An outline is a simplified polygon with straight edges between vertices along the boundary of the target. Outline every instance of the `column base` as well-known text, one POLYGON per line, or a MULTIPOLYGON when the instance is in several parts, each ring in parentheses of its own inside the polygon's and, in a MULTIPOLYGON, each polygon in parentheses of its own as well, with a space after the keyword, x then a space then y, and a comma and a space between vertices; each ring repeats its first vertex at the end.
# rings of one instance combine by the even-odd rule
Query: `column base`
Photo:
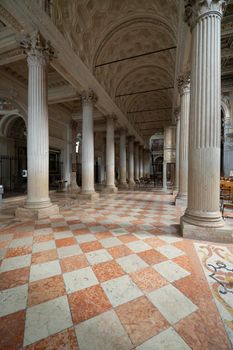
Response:
POLYGON ((58 205, 53 205, 52 203, 52 205, 42 208, 34 208, 18 207, 15 212, 15 216, 19 218, 26 219, 39 219, 59 214, 59 209, 58 205))
POLYGON ((118 188, 121 189, 127 189, 128 188, 128 184, 126 182, 124 183, 119 183, 118 188))
POLYGON ((69 186, 68 187, 68 193, 79 193, 81 191, 80 187, 76 185, 76 186, 71 185, 69 186))
POLYGON ((187 194, 184 194, 178 193, 175 199, 175 204, 176 206, 181 207, 187 208, 187 194))
POLYGON ((107 186, 103 189, 103 193, 109 193, 107 194, 116 193, 118 192, 118 188, 114 186, 107 186))
POLYGON ((129 182, 128 187, 130 189, 135 189, 135 185, 136 186, 135 182, 129 182))
POLYGON ((178 195, 178 188, 174 187, 173 190, 173 195, 176 196, 178 195))
POLYGON ((182 236, 185 238, 215 242, 222 243, 233 243, 233 231, 232 227, 226 226, 227 225, 220 227, 203 227, 197 226, 187 223, 183 220, 182 216, 180 221, 182 236))
POLYGON ((81 191, 78 195, 78 197, 77 198, 81 200, 95 200, 99 198, 99 193, 95 192, 96 191, 90 192, 83 192, 81 191))

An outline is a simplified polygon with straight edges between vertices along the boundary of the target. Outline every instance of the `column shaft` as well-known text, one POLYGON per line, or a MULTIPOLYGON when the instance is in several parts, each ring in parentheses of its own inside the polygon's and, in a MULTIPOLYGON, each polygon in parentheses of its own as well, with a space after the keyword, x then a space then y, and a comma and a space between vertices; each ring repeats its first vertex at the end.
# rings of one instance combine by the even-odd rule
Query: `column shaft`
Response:
POLYGON ((175 174, 175 184, 174 189, 175 191, 179 191, 179 166, 180 168, 179 161, 180 143, 180 113, 181 112, 177 111, 176 116, 176 157, 175 174))
MULTIPOLYGON (((222 6, 225 2, 221 0, 213 1, 204 1, 195 3, 195 8, 193 4, 189 10, 189 17, 192 21, 192 59, 191 82, 191 103, 189 137, 189 169, 188 192, 188 206, 182 219, 182 223, 211 228, 218 228, 224 225, 219 209, 220 165, 220 128, 221 88, 220 75, 221 61, 221 26, 222 6), (190 9, 193 15, 190 18, 190 9)), ((220 236, 223 237, 223 229, 220 236)))
POLYGON ((72 137, 72 146, 71 144, 72 150, 72 156, 71 154, 72 161, 71 178, 70 191, 78 191, 80 190, 77 184, 76 178, 77 168, 77 156, 76 151, 77 133, 77 122, 73 121, 72 121, 71 125, 72 137))
POLYGON ((47 65, 52 54, 52 50, 42 39, 39 33, 35 33, 30 37, 26 37, 21 41, 21 45, 27 54, 28 72, 28 110, 27 133, 27 168, 28 172, 27 193, 27 199, 24 208, 17 208, 16 215, 22 217, 31 217, 38 218, 59 213, 58 206, 52 204, 49 197, 49 135, 48 118, 47 73, 47 65))
POLYGON ((138 142, 135 142, 134 147, 134 176, 135 180, 139 180, 139 146, 138 142))
POLYGON ((143 178, 143 172, 144 174, 143 167, 143 146, 139 146, 139 178, 143 178))
POLYGON ((107 118, 106 141, 106 189, 109 191, 114 192, 117 190, 115 186, 115 154, 114 133, 114 118, 110 116, 110 117, 107 118))
POLYGON ((163 163, 163 191, 167 191, 167 163, 165 160, 163 163))
POLYGON ((189 129, 189 125, 190 103, 190 73, 187 73, 179 77, 178 82, 179 89, 181 97, 181 106, 180 129, 180 134, 179 157, 179 189, 177 197, 178 199, 187 200, 188 188, 188 149, 189 129))
POLYGON ((129 150, 129 165, 128 169, 129 177, 129 186, 132 187, 135 185, 134 176, 134 138, 129 138, 129 146, 128 144, 129 150))
POLYGON ((82 127, 82 188, 81 190, 83 194, 93 193, 95 192, 94 185, 94 142, 93 119, 93 102, 95 101, 93 93, 89 92, 84 92, 82 96, 82 106, 83 110, 82 127))
POLYGON ((125 187, 127 187, 126 176, 126 132, 123 128, 120 132, 120 186, 125 187))

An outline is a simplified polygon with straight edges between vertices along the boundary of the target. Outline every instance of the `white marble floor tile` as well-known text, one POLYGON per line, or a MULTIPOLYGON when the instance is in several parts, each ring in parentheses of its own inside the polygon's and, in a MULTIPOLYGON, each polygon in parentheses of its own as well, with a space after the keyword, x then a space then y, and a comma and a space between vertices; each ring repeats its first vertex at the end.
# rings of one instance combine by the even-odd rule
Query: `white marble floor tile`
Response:
POLYGON ((198 309, 196 305, 182 293, 180 291, 170 284, 151 292, 147 296, 151 301, 159 310, 166 319, 172 324, 174 324, 190 314, 198 309))
POLYGON ((114 236, 118 236, 128 234, 128 231, 126 229, 122 228, 118 228, 116 229, 110 230, 110 231, 114 236))
POLYGON ((0 237, 0 242, 7 241, 12 239, 14 235, 12 234, 1 234, 0 237))
POLYGON ((79 235, 75 236, 78 243, 82 243, 91 242, 96 240, 96 238, 94 234, 81 234, 83 235, 79 235))
POLYGON ((142 240, 138 240, 140 241, 134 241, 127 244, 126 244, 133 252, 138 253, 144 251, 149 250, 152 248, 149 245, 142 240))
POLYGON ((44 251, 54 249, 56 249, 56 245, 54 240, 51 240, 49 241, 38 243, 33 244, 32 252, 35 253, 44 251))
POLYGON ((36 229, 34 232, 34 236, 46 235, 49 234, 53 233, 53 229, 51 228, 43 228, 41 229, 36 229))
POLYGON ((77 230, 86 228, 86 225, 82 223, 78 223, 78 224, 69 225, 70 229, 73 230, 77 230))
POLYGON ((168 329, 151 338, 144 343, 137 347, 136 350, 188 350, 192 350, 177 333, 173 328, 168 328, 168 329))
POLYGON ((35 264, 31 265, 30 272, 30 279, 29 277, 30 282, 51 277, 62 273, 61 270, 60 265, 58 260, 53 260, 55 261, 45 262, 47 263, 35 264))
POLYGON ((76 245, 61 247, 62 248, 57 248, 57 251, 59 258, 63 258, 76 255, 79 255, 83 253, 81 249, 77 243, 76 245))
POLYGON ((20 268, 26 267, 30 266, 31 260, 31 254, 27 254, 27 255, 13 257, 4 259, 0 267, 0 272, 3 272, 13 270, 20 268))
POLYGON ((177 264, 172 261, 168 261, 170 260, 159 263, 153 266, 157 272, 158 272, 170 282, 174 282, 191 274, 187 271, 181 267, 177 264))
POLYGON ((72 322, 67 296, 63 296, 40 304, 27 309, 26 315, 26 319, 24 339, 24 346, 28 345, 37 341, 45 338, 51 335, 59 332, 67 328, 72 326, 72 322))
POLYGON ((107 230, 106 227, 99 225, 97 226, 92 226, 89 228, 91 232, 96 233, 103 232, 107 230))
POLYGON ((119 263, 126 273, 130 273, 136 271, 140 269, 146 268, 149 265, 137 255, 136 254, 132 254, 130 255, 116 259, 117 262, 119 263))
POLYGON ((184 255, 184 252, 176 247, 169 244, 168 244, 156 248, 156 250, 163 254, 165 256, 169 259, 172 259, 177 257, 180 256, 184 255))
POLYGON ((177 236, 162 235, 158 235, 158 239, 159 238, 167 243, 175 243, 183 240, 181 239, 183 238, 175 237, 177 236))
POLYGON ((144 239, 154 237, 154 235, 146 231, 138 231, 134 233, 135 236, 140 239, 144 239))
POLYGON ((113 309, 102 314, 81 323, 75 327, 77 337, 80 350, 129 350, 133 348, 132 344, 127 334, 117 316, 113 309))
POLYGON ((101 239, 100 242, 103 246, 104 248, 108 248, 120 245, 122 245, 122 242, 116 237, 108 237, 110 238, 101 239))
POLYGON ((67 293, 71 293, 91 286, 98 284, 98 281, 94 273, 91 268, 92 267, 87 267, 85 268, 65 273, 63 275, 64 280, 67 293))
POLYGON ((0 291, 0 317, 13 313, 17 312, 17 311, 25 309, 27 304, 28 284, 23 284, 25 285, 14 287, 15 288, 6 289, 2 291, 0 291))
POLYGON ((58 232, 54 234, 54 238, 56 239, 60 239, 73 237, 73 235, 71 231, 61 231, 63 232, 58 232))
POLYGON ((25 246, 31 246, 33 241, 33 237, 31 236, 29 237, 25 237, 17 239, 12 240, 9 246, 11 248, 13 248, 25 246))
POLYGON ((87 253, 86 254, 87 259, 90 264, 92 265, 108 261, 113 259, 111 255, 110 255, 106 249, 101 249, 99 250, 87 253))
POLYGON ((124 276, 104 282, 103 281, 102 286, 110 301, 114 308, 115 307, 125 303, 131 300, 135 299, 143 294, 141 291, 131 279, 128 275, 124 275, 124 276))

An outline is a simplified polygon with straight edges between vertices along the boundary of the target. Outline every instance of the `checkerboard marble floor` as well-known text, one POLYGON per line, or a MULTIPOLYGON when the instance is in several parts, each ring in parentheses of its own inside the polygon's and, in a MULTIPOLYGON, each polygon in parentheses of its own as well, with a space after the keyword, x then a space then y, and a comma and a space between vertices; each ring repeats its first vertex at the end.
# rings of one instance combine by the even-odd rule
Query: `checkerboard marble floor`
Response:
MULTIPOLYGON (((193 241, 182 239, 179 235, 179 218, 183 211, 172 204, 172 196, 140 191, 133 191, 104 196, 95 202, 61 201, 61 211, 60 215, 36 221, 11 222, 0 230, 0 349, 34 349, 125 350, 135 349, 144 350, 232 349, 213 295, 210 289, 193 241)), ((233 251, 232 246, 228 245, 230 255, 233 251)))

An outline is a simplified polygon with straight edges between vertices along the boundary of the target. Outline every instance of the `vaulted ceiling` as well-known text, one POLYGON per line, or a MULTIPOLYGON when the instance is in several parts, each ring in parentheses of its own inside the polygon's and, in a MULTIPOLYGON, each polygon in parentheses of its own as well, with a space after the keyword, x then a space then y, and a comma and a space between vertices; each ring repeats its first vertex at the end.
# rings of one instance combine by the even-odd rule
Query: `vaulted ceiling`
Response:
POLYGON ((82 59, 111 97, 146 139, 159 126, 171 122, 173 91, 175 71, 178 19, 178 1, 170 0, 161 1, 157 0, 120 0, 116 1, 90 0, 85 1, 75 0, 68 1, 58 0, 54 12, 54 21, 65 36, 74 50, 79 53, 82 59), (144 128, 142 124, 149 120, 153 122, 148 126, 144 128), (161 108, 165 108, 161 113, 161 108))
MULTIPOLYGON (((177 57, 180 8, 183 0, 58 0, 37 2, 47 4, 44 9, 49 14, 50 20, 45 14, 38 19, 30 18, 29 12, 36 14, 38 10, 32 8, 38 4, 27 0, 2 0, 3 6, 0 10, 0 63, 2 75, 12 77, 22 84, 27 88, 27 66, 25 57, 19 46, 18 34, 23 30, 36 29, 41 22, 41 30, 45 24, 51 30, 50 22, 56 26, 68 45, 63 47, 58 45, 57 51, 61 50, 72 51, 84 63, 90 75, 87 79, 86 87, 93 88, 90 77, 93 77, 108 95, 115 105, 119 107, 141 139, 147 142, 149 137, 157 130, 172 123, 172 112, 174 108, 174 96, 176 92, 177 57), (19 12, 24 5, 28 13, 19 12), (4 12, 4 5, 8 12, 4 12)), ((59 62, 49 67, 49 104, 58 104, 72 115, 81 116, 81 105, 77 87, 80 82, 73 84, 74 80, 71 71, 61 68, 59 62)), ((222 86, 224 91, 229 91, 233 86, 233 1, 229 0, 222 22, 222 86)), ((105 113, 100 104, 95 112, 97 121, 105 113)), ((79 79, 85 81, 85 73, 79 79)), ((58 38, 56 32, 53 37, 58 38)))

